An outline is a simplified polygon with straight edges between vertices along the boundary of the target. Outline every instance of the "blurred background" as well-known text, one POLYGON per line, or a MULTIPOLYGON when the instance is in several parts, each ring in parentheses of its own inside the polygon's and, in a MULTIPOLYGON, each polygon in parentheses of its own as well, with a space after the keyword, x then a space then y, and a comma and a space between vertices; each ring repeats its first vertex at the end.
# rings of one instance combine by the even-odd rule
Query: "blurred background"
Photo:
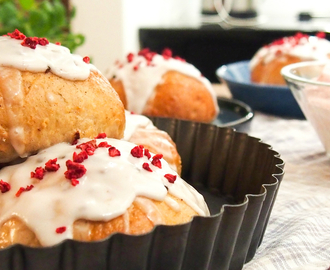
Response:
POLYGON ((92 1, 84 0, 69 0, 77 9, 76 15, 72 22, 72 29, 85 35, 86 39, 84 44, 76 51, 83 55, 90 55, 97 66, 101 71, 106 72, 107 67, 119 58, 142 47, 147 47, 159 52, 165 47, 170 47, 176 55, 181 56, 201 70, 204 75, 213 82, 218 82, 214 71, 221 65, 237 61, 250 59, 257 49, 276 38, 302 31, 307 32, 330 31, 330 1, 324 0, 222 0, 227 7, 231 5, 231 11, 243 17, 239 26, 221 23, 213 0, 139 0, 96 0, 92 1), (244 18, 244 13, 249 14, 252 8, 256 13, 256 18, 244 18), (302 21, 298 14, 306 12, 312 17, 302 21), (257 21, 255 25, 253 20, 257 21))
POLYGON ((0 0, 0 32, 5 33, 17 25, 21 31, 29 35, 45 36, 61 42, 76 53, 90 56, 93 62, 102 72, 106 73, 107 69, 116 59, 124 57, 127 53, 136 51, 143 47, 148 47, 153 50, 160 51, 166 47, 170 47, 176 55, 181 56, 201 70, 204 75, 213 82, 217 82, 215 71, 220 65, 237 61, 250 59, 257 49, 278 37, 294 34, 298 31, 310 33, 330 31, 330 1, 326 0, 189 0, 139 0, 51 0, 47 1, 29 0, 0 0), (31 13, 32 19, 26 20, 18 9, 31 13), (16 10, 8 7, 9 3, 16 6, 16 10))

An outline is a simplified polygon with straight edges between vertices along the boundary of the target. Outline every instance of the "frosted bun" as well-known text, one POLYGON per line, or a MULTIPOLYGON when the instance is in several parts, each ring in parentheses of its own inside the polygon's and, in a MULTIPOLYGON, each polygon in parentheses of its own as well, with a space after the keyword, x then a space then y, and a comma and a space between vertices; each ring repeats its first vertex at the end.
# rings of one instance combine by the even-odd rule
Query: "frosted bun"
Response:
POLYGON ((172 53, 169 49, 165 49, 162 55, 152 52, 148 49, 144 49, 136 54, 130 53, 124 61, 118 61, 110 69, 107 75, 112 85, 119 95, 126 109, 135 113, 152 116, 178 118, 187 120, 205 122, 210 122, 215 119, 219 111, 215 93, 210 82, 192 65, 177 57, 172 57, 172 53))
POLYGON ((25 157, 51 145, 61 142, 72 142, 79 133, 81 137, 93 138, 101 132, 106 132, 109 137, 122 138, 125 126, 125 114, 123 105, 118 96, 106 78, 92 65, 88 63, 88 59, 73 54, 65 47, 49 43, 46 39, 26 38, 19 30, 0 38, 0 163, 9 162, 18 157, 25 157))
POLYGON ((324 33, 319 33, 315 36, 311 36, 301 33, 297 33, 296 35, 279 39, 259 49, 250 61, 251 81, 257 83, 279 85, 287 85, 280 73, 281 69, 285 66, 297 62, 313 60, 326 60, 330 58, 330 42, 325 37, 324 33))
POLYGON ((0 170, 0 187, 1 191, 0 202, 0 249, 18 243, 31 246, 52 246, 66 239, 72 239, 90 241, 102 239, 113 233, 118 232, 129 234, 140 234, 148 232, 158 225, 172 225, 185 223, 191 220, 194 215, 209 216, 209 210, 201 194, 188 184, 174 171, 170 167, 162 157, 160 153, 154 154, 145 148, 123 140, 108 139, 103 132, 95 139, 79 139, 75 145, 64 143, 57 144, 41 151, 37 154, 30 157, 22 163, 6 167, 0 170))

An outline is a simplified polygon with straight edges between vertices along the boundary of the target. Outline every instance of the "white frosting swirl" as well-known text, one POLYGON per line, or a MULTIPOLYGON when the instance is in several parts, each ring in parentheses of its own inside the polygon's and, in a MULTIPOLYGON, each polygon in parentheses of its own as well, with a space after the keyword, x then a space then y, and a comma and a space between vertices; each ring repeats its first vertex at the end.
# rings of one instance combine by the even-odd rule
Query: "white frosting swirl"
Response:
POLYGON ((23 71, 38 72, 44 72, 49 69, 53 73, 63 78, 71 80, 84 80, 88 78, 91 70, 96 70, 94 65, 85 63, 80 55, 71 54, 69 49, 63 46, 50 43, 44 46, 38 45, 33 49, 21 45, 22 41, 6 36, 0 36, 0 66, 13 67, 23 71))
MULTIPOLYGON (((96 143, 105 142, 115 147, 121 152, 121 156, 110 157, 106 147, 96 148, 95 153, 82 162, 87 171, 79 180, 79 185, 71 186, 71 181, 65 178, 64 172, 67 170, 66 161, 72 159, 74 152, 81 152, 75 145, 61 143, 41 151, 36 155, 30 157, 23 163, 3 168, 0 172, 0 179, 10 184, 11 188, 8 192, 0 193, 0 225, 13 216, 17 216, 27 224, 34 232, 42 245, 46 246, 53 245, 67 238, 72 238, 72 225, 74 221, 80 219, 106 221, 124 214, 138 195, 157 200, 167 200, 167 193, 182 199, 200 215, 209 215, 208 209, 202 196, 192 187, 183 180, 171 169, 165 160, 161 159, 162 168, 155 167, 146 156, 139 158, 133 157, 130 152, 136 145, 125 141, 105 138, 107 139, 96 139, 96 143), (45 167, 45 163, 54 158, 58 158, 57 163, 61 166, 57 172, 46 172, 42 180, 30 177, 30 173, 35 171, 36 167, 45 167), (20 188, 35 185, 30 191, 25 191, 18 197, 14 196, 20 188), (163 176, 167 174, 177 175, 176 181, 172 184, 163 176), (141 167, 144 162, 150 163, 151 173, 141 167), (56 233, 56 229, 65 226, 67 231, 61 233, 56 233)), ((89 141, 91 139, 81 139, 78 144, 89 141)))
POLYGON ((197 68, 191 64, 184 61, 173 58, 165 58, 161 55, 157 54, 153 56, 151 61, 149 61, 143 56, 135 54, 131 62, 125 61, 121 62, 119 61, 110 68, 106 76, 108 78, 114 77, 122 82, 124 87, 127 100, 127 109, 137 114, 141 114, 147 101, 152 94, 155 87, 162 82, 162 76, 170 70, 177 71, 188 76, 195 78, 203 83, 210 93, 213 99, 215 108, 219 109, 216 98, 216 94, 209 80, 203 76, 197 68))

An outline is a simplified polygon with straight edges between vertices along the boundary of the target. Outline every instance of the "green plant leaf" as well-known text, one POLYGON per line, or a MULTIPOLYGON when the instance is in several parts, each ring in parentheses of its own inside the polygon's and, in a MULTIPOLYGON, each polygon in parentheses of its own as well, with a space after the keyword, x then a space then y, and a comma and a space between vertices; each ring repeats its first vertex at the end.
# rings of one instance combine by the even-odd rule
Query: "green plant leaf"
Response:
POLYGON ((31 10, 30 13, 29 19, 29 23, 31 28, 34 29, 35 36, 44 36, 47 32, 47 30, 51 28, 51 22, 49 21, 49 17, 44 12, 35 10, 31 10))
POLYGON ((33 0, 19 0, 19 3, 22 9, 26 10, 30 10, 34 5, 35 7, 35 1, 33 0))
POLYGON ((59 26, 63 27, 67 27, 67 29, 69 25, 68 24, 66 14, 66 10, 62 3, 58 1, 54 1, 53 6, 54 7, 53 18, 54 23, 58 25, 59 26))
POLYGON ((38 8, 44 12, 49 15, 53 13, 53 8, 54 10, 53 6, 50 1, 44 1, 40 3, 38 7, 38 8))
POLYGON ((14 29, 19 27, 20 23, 19 17, 18 19, 16 15, 17 13, 17 9, 14 3, 10 2, 3 2, 5 3, 1 4, 0 11, 0 33, 3 34, 7 34, 8 32, 12 32, 14 29))

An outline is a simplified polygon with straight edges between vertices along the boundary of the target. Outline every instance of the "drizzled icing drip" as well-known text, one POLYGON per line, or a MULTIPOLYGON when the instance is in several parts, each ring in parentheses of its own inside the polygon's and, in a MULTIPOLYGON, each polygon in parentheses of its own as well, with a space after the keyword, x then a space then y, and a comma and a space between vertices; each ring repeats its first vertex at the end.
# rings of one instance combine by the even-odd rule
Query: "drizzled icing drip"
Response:
MULTIPOLYGON (((74 152, 80 153, 80 149, 73 145, 61 143, 44 150, 34 156, 29 157, 24 163, 6 167, 0 171, 0 178, 11 186, 10 190, 4 193, 0 193, 0 225, 14 215, 24 221, 35 233, 41 244, 47 246, 55 244, 67 238, 72 238, 72 225, 74 221, 80 219, 106 221, 124 214, 133 201, 139 196, 157 200, 165 200, 168 193, 183 200, 200 215, 209 215, 208 209, 201 195, 178 176, 162 158, 161 160, 162 168, 152 165, 151 160, 144 156, 140 158, 134 157, 130 152, 136 145, 125 141, 105 138, 106 139, 95 139, 96 146, 102 143, 103 147, 96 148, 94 153, 80 163, 87 171, 78 176, 79 170, 73 172, 78 175, 65 173, 68 169, 66 161, 73 159, 74 152), (48 161, 48 168, 58 167, 55 163, 59 165, 58 171, 44 171, 40 169, 34 178, 30 178, 31 172, 35 172, 38 167, 44 168, 48 161), (103 145, 111 145, 120 151, 120 155, 110 156, 108 147, 103 145), (175 183, 170 183, 164 176, 166 174, 176 175, 175 183), (34 187, 24 191, 17 197, 17 191, 32 185, 34 187), (153 172, 143 169, 143 163, 148 163, 153 172), (61 233, 56 233, 57 228, 67 228, 61 233), (78 184, 74 185, 74 180, 78 180, 78 184), (43 176, 41 180, 35 177, 43 176)), ((85 143, 91 139, 80 139, 78 145, 85 143)), ((157 223, 157 216, 151 215, 157 223)), ((138 202, 143 204, 143 199, 138 202)))
POLYGON ((268 63, 272 61, 277 57, 283 55, 290 55, 299 58, 303 60, 325 60, 329 58, 330 54, 330 42, 324 38, 324 34, 320 33, 315 36, 309 36, 301 33, 297 33, 296 35, 279 39, 259 49, 253 57, 250 62, 250 68, 252 69, 262 61, 264 64, 268 63))
POLYGON ((136 114, 132 114, 132 113, 126 110, 125 111, 126 125, 124 133, 124 140, 129 141, 135 131, 139 128, 149 129, 151 130, 156 129, 151 120, 145 116, 136 114))
POLYGON ((169 71, 173 70, 194 78, 202 82, 210 93, 214 101, 215 108, 218 108, 215 92, 209 80, 203 76, 199 70, 194 66, 177 57, 173 57, 169 54, 162 55, 151 52, 145 49, 136 54, 129 53, 125 61, 117 61, 114 66, 111 67, 106 75, 109 78, 115 78, 119 80, 123 83, 127 100, 127 109, 135 113, 141 114, 148 99, 151 95, 155 87, 162 82, 162 76, 169 71))
POLYGON ((37 45, 35 49, 31 49, 30 47, 22 46, 22 41, 6 36, 0 36, 0 66, 13 67, 23 71, 38 72, 43 72, 50 71, 60 77, 71 80, 84 80, 88 78, 91 70, 98 70, 91 64, 87 64, 80 55, 70 54, 70 50, 66 47, 50 43, 44 46, 37 45))

